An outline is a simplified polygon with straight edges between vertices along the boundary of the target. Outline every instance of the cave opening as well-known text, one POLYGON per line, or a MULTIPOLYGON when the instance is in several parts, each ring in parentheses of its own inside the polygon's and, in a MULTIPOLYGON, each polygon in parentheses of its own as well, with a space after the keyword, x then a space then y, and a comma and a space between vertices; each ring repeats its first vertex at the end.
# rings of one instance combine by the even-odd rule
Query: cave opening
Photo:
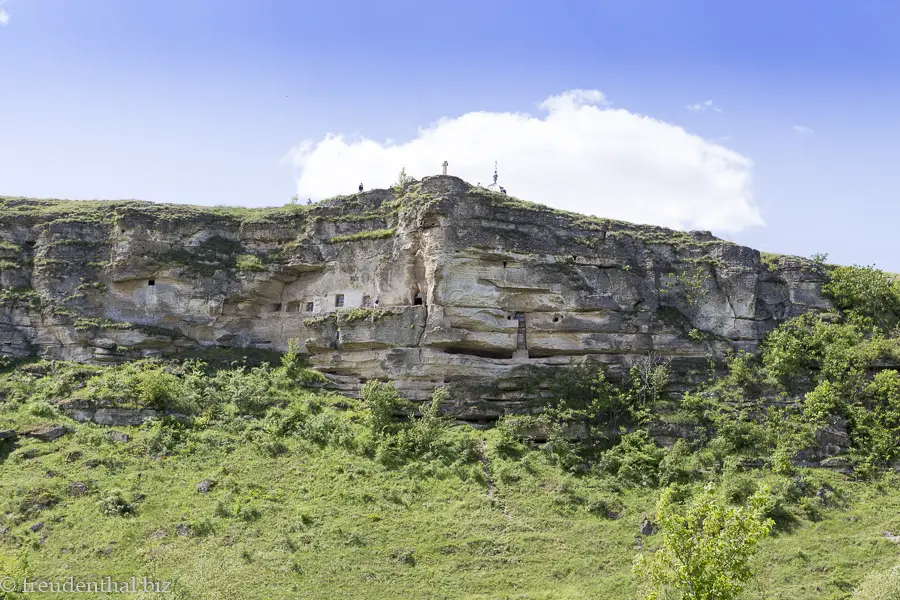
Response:
POLYGON ((442 349, 443 352, 450 355, 464 355, 490 359, 508 360, 513 358, 513 353, 508 351, 466 348, 452 347, 442 349))

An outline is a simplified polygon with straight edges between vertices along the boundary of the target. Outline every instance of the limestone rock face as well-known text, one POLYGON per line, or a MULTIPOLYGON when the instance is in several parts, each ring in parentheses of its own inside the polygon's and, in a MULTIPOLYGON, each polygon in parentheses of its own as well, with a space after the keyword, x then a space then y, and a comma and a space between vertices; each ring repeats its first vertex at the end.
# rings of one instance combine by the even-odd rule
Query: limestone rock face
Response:
POLYGON ((538 369, 591 360, 606 364, 613 378, 638 357, 651 352, 671 359, 677 385, 685 385, 730 351, 755 351, 762 337, 784 319, 829 306, 820 292, 825 276, 811 261, 787 256, 764 262, 757 251, 715 238, 707 232, 682 232, 560 212, 474 187, 455 177, 436 176, 411 185, 402 191, 377 190, 303 206, 251 210, 164 205, 141 202, 73 202, 3 198, 0 204, 0 353, 13 357, 36 355, 67 360, 113 362, 139 357, 169 355, 208 346, 285 350, 294 338, 313 366, 330 375, 334 388, 354 394, 368 378, 393 379, 412 400, 426 398, 437 385, 448 385, 460 419, 486 419, 528 408, 527 380, 538 369))

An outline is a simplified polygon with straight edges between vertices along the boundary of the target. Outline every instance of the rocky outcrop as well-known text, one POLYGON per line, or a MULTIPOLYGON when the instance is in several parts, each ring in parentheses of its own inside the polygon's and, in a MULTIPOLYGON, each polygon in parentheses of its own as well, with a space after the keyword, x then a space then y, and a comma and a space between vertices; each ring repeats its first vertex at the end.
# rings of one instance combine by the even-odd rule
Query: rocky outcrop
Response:
POLYGON ((215 346, 285 350, 293 338, 315 367, 330 375, 334 387, 353 394, 367 378, 393 379, 409 398, 425 398, 437 385, 447 385, 463 419, 490 419, 505 411, 524 409, 533 390, 527 383, 541 369, 582 361, 604 362, 613 378, 638 357, 651 352, 671 359, 678 387, 706 374, 710 357, 717 361, 735 350, 755 351, 764 334, 788 317, 829 306, 821 294, 822 274, 811 262, 790 256, 763 261, 758 251, 715 238, 707 232, 684 232, 563 213, 472 186, 452 176, 426 177, 402 191, 378 190, 302 206, 252 210, 162 205, 139 202, 70 202, 5 198, 0 205, 0 352, 12 357, 34 355, 81 361, 117 361, 215 346))

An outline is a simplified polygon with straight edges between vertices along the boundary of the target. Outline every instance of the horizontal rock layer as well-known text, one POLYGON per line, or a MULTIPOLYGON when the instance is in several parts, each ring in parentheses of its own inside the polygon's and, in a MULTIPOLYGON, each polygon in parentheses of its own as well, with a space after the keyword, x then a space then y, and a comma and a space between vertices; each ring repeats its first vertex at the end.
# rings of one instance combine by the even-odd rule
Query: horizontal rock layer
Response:
POLYGON ((710 364, 737 350, 755 351, 762 337, 784 319, 828 306, 820 291, 825 276, 808 260, 785 256, 763 261, 759 252, 698 232, 681 232, 560 212, 468 185, 455 177, 428 177, 402 191, 378 190, 304 206, 252 210, 161 205, 141 202, 71 202, 4 198, 0 205, 0 353, 15 357, 33 355, 80 361, 119 361, 138 357, 170 355, 210 346, 285 350, 294 338, 315 367, 330 375, 333 388, 354 394, 368 378, 393 379, 408 397, 422 400, 438 385, 448 385, 460 419, 491 419, 505 412, 527 410, 534 397, 532 382, 544 368, 591 360, 606 364, 613 378, 638 357, 650 353, 672 360, 676 389, 706 375, 710 364))

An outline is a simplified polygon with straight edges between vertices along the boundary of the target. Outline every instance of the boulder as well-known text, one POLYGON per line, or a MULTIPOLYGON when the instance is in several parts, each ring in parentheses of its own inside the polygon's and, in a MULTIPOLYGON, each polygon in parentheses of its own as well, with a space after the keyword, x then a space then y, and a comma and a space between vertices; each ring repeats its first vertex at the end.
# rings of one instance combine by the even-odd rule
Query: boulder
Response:
POLYGON ((88 487, 84 483, 80 482, 71 482, 68 488, 68 494, 73 497, 80 497, 86 495, 88 492, 88 487))
POLYGON ((126 443, 131 439, 128 435, 119 431, 114 430, 107 433, 110 440, 115 442, 122 443, 126 443))
POLYGON ((26 432, 23 435, 43 441, 53 441, 68 433, 68 429, 66 427, 58 425, 48 425, 44 426, 41 426, 26 432))

